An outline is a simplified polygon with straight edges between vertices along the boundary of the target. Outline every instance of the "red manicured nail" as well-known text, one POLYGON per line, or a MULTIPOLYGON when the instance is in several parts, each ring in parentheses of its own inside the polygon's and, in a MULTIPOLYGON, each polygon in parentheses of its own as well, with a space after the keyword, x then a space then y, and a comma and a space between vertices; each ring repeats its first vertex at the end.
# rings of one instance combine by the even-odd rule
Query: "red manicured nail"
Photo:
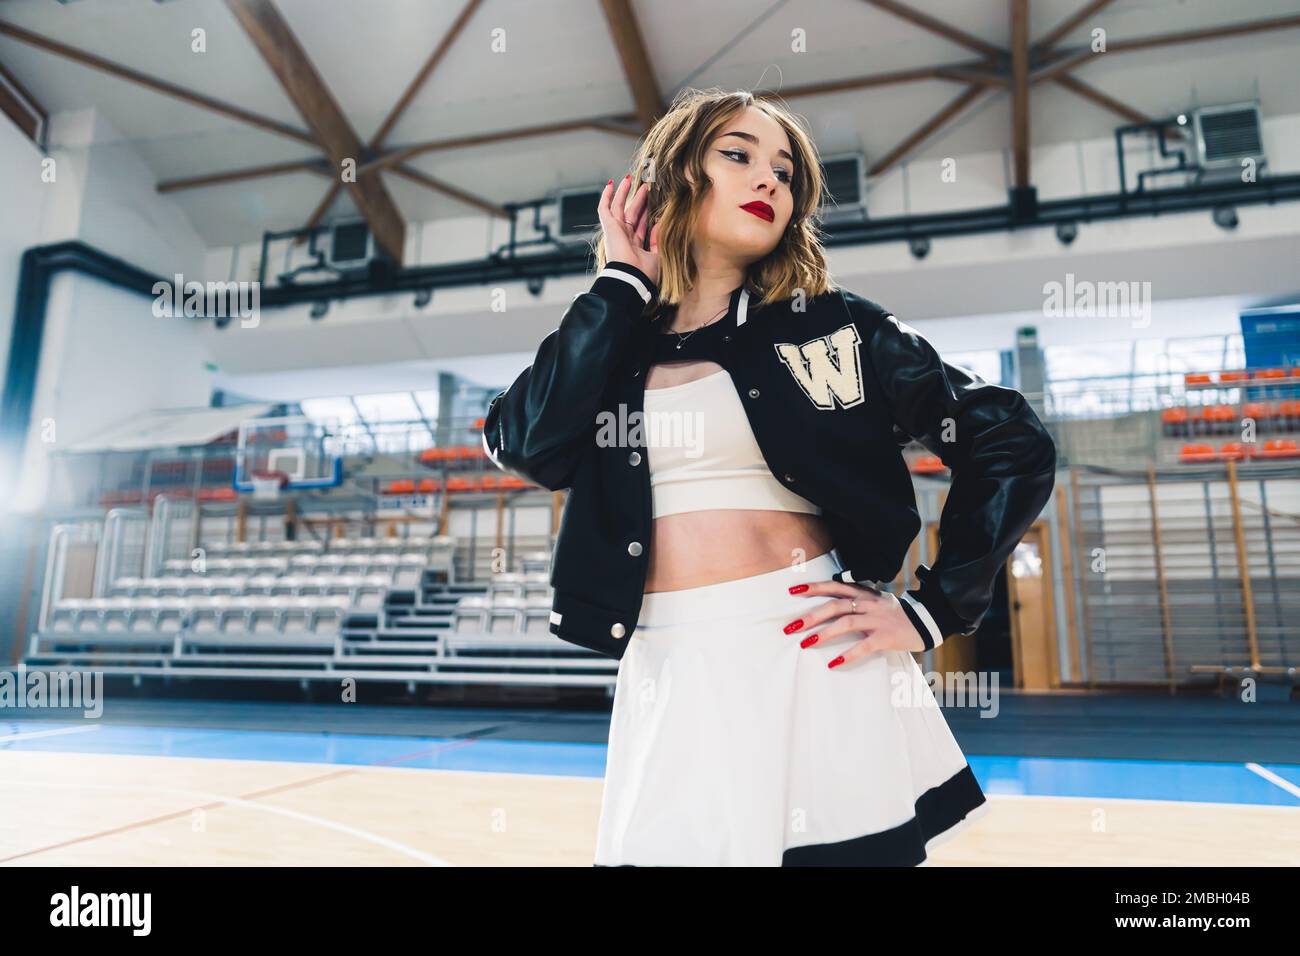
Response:
POLYGON ((800 584, 789 587, 789 593, 794 594, 801 593, 809 589, 807 584, 800 584))
POLYGON ((613 184, 613 180, 611 178, 606 185, 611 185, 613 184))
POLYGON ((843 663, 845 658, 841 655, 836 658, 829 663, 827 668, 833 668, 843 663))
POLYGON ((626 174, 628 175, 625 175, 625 180, 630 180, 630 174, 626 174))
POLYGON ((785 626, 784 633, 789 634, 799 630, 803 625, 802 619, 799 619, 785 626))
POLYGON ((801 641, 801 648, 806 648, 817 642, 818 638, 818 635, 814 633, 801 641))

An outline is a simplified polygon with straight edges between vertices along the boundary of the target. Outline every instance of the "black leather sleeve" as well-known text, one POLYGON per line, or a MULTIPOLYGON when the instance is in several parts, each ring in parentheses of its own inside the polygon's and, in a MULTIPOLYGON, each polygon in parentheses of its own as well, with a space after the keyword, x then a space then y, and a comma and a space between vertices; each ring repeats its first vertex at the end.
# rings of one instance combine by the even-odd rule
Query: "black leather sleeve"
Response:
POLYGON ((579 461, 596 426, 595 421, 605 386, 647 304, 657 299, 658 288, 643 271, 627 263, 612 261, 599 273, 588 292, 576 294, 557 327, 542 340, 532 365, 523 371, 510 386, 494 397, 485 416, 482 437, 485 452, 499 468, 553 491, 570 486, 579 461))
POLYGON ((1049 500, 1055 481, 1056 447, 1049 433, 1020 391, 987 382, 972 371, 947 363, 924 336, 882 309, 866 348, 897 427, 936 454, 951 471, 951 486, 940 518, 938 551, 931 568, 921 564, 916 570, 919 586, 906 592, 901 602, 929 649, 955 634, 972 634, 989 608, 998 571, 1049 500))

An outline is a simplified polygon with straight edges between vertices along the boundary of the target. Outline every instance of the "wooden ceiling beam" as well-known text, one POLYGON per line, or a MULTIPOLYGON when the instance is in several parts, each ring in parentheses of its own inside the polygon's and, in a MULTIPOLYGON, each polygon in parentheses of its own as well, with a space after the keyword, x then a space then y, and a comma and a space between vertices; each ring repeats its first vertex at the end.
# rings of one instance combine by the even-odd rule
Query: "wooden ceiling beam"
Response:
POLYGON ((664 107, 649 55, 634 11, 629 0, 601 0, 601 6, 634 102, 637 119, 643 132, 648 131, 664 112, 664 107))
MULTIPOLYGON (((625 115, 591 120, 576 120, 460 136, 397 147, 373 158, 359 166, 358 173, 393 167, 424 153, 558 133, 591 128, 609 130, 611 127, 599 125, 608 119, 617 122, 635 118, 625 115)), ((624 132, 630 135, 639 135, 630 128, 622 129, 614 128, 614 132, 624 132)))
MULTIPOLYGON (((1114 113, 1134 124, 1148 124, 1155 122, 1153 118, 1093 87, 1070 74, 1066 74, 1056 78, 1054 82, 1063 88, 1100 107, 1114 113)), ((1176 125, 1172 124, 1163 128, 1164 134, 1180 140, 1185 140, 1191 138, 1188 131, 1176 125)))
POLYGON ((868 172, 868 176, 878 176, 893 166, 922 142, 931 136, 956 116, 988 88, 980 84, 971 84, 963 92, 928 119, 897 146, 873 165, 868 172))
MULTIPOLYGON (((248 167, 187 178, 166 181, 159 185, 159 191, 170 192, 297 172, 312 172, 332 179, 336 176, 323 158, 252 167, 248 167)), ((554 130, 511 130, 495 134, 478 135, 471 137, 476 143, 447 140, 431 144, 420 144, 421 151, 475 144, 480 141, 496 141, 509 138, 517 133, 526 136, 554 130)), ((603 120, 581 121, 578 126, 616 133, 634 138, 640 135, 634 127, 603 120)), ((376 164, 377 168, 405 170, 405 178, 428 186, 432 178, 417 169, 399 164, 376 164)), ((448 195, 454 194, 454 188, 440 183, 439 189, 453 190, 448 195)), ((487 202, 494 215, 500 208, 487 202)), ((470 194, 455 194, 458 199, 470 194)), ((359 170, 366 168, 364 163, 359 170)))
POLYGON ((1055 49, 1044 53, 1044 63, 1030 76, 1030 84, 1053 80, 1085 63, 1104 56, 1181 44, 1214 40, 1263 32, 1269 32, 1300 27, 1300 15, 1254 21, 1128 40, 1108 40, 1105 53, 1096 53, 1086 46, 1067 49, 1055 49))
POLYGON ((397 175, 440 194, 457 200, 482 211, 488 215, 506 220, 510 220, 510 214, 505 208, 439 180, 412 167, 401 165, 391 171, 397 175))
POLYGON ((1011 61, 1012 133, 1013 178, 1015 187, 1023 189, 1030 186, 1030 112, 1028 74, 1029 68, 1029 13, 1028 0, 1010 0, 1009 8, 1010 16, 1011 61))
POLYGON ((6 116, 34 143, 40 142, 48 122, 48 116, 40 105, 11 74, 4 66, 0 63, 0 113, 6 116))
POLYGON ((895 0, 864 0, 869 4, 934 34, 989 58, 997 58, 1004 55, 1005 50, 962 31, 942 21, 895 0))
POLYGON ((156 188, 159 193, 170 193, 280 175, 305 172, 333 179, 334 175, 323 159, 319 160, 296 161, 251 167, 190 177, 162 181, 158 183, 156 188))
POLYGON ((1107 53, 1130 52, 1165 46, 1238 36, 1261 32, 1269 32, 1300 27, 1300 15, 1245 22, 1129 40, 1111 41, 1107 43, 1107 53))
POLYGON ((974 81, 968 71, 977 70, 987 61, 969 61, 963 63, 936 65, 906 69, 859 77, 817 82, 786 88, 781 91, 782 98, 786 99, 876 88, 932 79, 953 80, 967 84, 974 81))
MULTIPOLYGON (((456 19, 410 82, 368 143, 367 150, 368 155, 381 147, 399 120, 445 55, 483 0, 468 0, 456 19)), ((310 230, 315 228, 329 211, 342 188, 342 181, 335 181, 317 205, 304 227, 305 232, 298 242, 303 241, 310 230)))
POLYGON ((95 70, 105 73, 258 128, 312 146, 318 146, 317 142, 309 133, 199 93, 153 77, 85 51, 23 29, 11 23, 0 21, 0 34, 95 70))
POLYGON ((1074 14, 1067 18, 1032 45, 1030 53, 1032 61, 1050 51, 1064 38, 1103 9, 1111 4, 1115 0, 1091 0, 1074 14))
POLYGON ((272 0, 226 0, 226 5, 253 42, 265 61, 320 142, 335 170, 341 170, 348 159, 357 164, 355 180, 344 183, 380 247, 395 263, 402 264, 405 244, 405 222, 380 177, 362 175, 359 167, 364 155, 364 146, 293 32, 272 0))
POLYGON ((937 77, 963 83, 968 84, 1006 89, 1009 85, 1009 78, 1003 73, 998 71, 990 61, 981 68, 973 67, 943 67, 936 70, 937 77))

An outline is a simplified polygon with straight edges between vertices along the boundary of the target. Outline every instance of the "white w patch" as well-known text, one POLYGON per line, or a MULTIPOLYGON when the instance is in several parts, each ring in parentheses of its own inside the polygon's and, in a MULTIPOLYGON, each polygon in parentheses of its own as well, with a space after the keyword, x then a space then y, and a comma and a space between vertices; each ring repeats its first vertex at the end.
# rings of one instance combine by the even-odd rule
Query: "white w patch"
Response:
POLYGON ((833 410, 836 400, 843 409, 854 406, 866 400, 858 347, 860 337, 854 324, 848 324, 828 335, 813 339, 799 346, 790 343, 774 344, 777 353, 802 389, 817 408, 824 410, 833 410))

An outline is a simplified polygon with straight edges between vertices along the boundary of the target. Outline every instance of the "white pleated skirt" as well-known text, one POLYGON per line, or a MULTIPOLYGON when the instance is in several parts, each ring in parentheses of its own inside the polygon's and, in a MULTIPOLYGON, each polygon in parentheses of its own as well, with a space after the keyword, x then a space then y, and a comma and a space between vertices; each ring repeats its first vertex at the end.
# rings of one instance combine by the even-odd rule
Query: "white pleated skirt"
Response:
POLYGON ((861 637, 849 635, 801 648, 809 629, 786 635, 782 628, 832 597, 791 595, 791 585, 827 580, 843 567, 835 550, 796 566, 703 587, 647 594, 617 674, 594 866, 914 866, 926 861, 927 849, 982 815, 989 806, 915 659, 909 652, 880 652, 830 670, 826 665, 861 637))

